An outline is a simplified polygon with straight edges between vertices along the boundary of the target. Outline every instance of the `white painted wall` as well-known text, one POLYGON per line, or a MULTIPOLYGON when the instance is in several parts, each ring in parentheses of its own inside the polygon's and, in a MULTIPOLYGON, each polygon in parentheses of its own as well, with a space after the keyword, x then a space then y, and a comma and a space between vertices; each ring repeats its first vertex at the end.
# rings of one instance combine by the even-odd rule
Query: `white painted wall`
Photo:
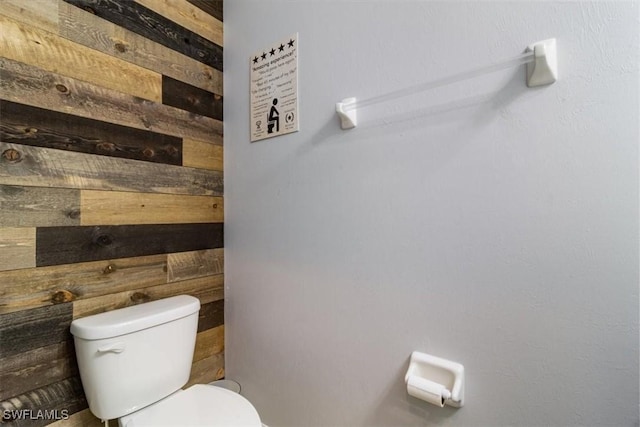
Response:
POLYGON ((639 10, 637 2, 397 2, 234 0, 225 2, 225 146, 227 378, 237 379, 268 425, 275 426, 399 426, 444 425, 461 426, 540 425, 637 426, 639 395, 638 295, 639 267, 638 150, 639 10), (297 30, 300 41, 300 133, 249 144, 249 56, 297 30), (333 111, 335 102, 347 96, 369 97, 518 55, 528 43, 557 36, 561 78, 555 85, 534 90, 525 87, 523 66, 360 112, 361 128, 342 132, 333 111), (467 370, 467 405, 460 410, 431 407, 406 395, 403 378, 411 351, 420 350, 463 363, 467 370))

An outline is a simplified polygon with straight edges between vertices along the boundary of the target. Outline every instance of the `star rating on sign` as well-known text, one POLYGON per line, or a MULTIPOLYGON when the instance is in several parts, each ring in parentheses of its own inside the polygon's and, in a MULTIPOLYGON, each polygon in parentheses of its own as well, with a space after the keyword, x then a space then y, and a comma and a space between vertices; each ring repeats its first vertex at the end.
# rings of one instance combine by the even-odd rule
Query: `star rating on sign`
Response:
POLYGON ((268 55, 270 57, 275 55, 277 50, 277 52, 284 52, 285 48, 290 49, 294 48, 295 40, 291 39, 286 44, 282 43, 278 46, 274 47, 270 50, 266 51, 267 52, 263 51, 261 55, 252 57, 252 61, 255 65, 260 61, 266 60, 268 55))

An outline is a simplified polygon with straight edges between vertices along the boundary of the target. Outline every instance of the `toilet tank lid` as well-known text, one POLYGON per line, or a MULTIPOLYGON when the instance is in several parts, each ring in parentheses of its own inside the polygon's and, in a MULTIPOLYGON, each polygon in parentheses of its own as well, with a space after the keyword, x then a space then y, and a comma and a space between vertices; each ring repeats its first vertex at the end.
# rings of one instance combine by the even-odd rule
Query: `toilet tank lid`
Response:
POLYGON ((74 320, 71 324, 70 332, 77 338, 93 340, 116 337, 145 329, 182 318, 198 312, 201 304, 197 298, 186 295, 181 295, 121 309, 114 310, 74 320))

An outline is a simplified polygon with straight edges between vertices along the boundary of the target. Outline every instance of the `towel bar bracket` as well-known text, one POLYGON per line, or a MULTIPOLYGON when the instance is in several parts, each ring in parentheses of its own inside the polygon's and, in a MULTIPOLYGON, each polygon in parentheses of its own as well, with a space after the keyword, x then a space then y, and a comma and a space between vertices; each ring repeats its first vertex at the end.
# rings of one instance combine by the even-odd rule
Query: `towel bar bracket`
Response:
POLYGON ((527 87, 535 87, 552 84, 557 80, 557 51, 555 39, 549 39, 529 45, 526 51, 534 53, 534 58, 532 62, 527 63, 527 87))
POLYGON ((350 129, 356 127, 357 123, 357 109, 353 108, 356 103, 356 98, 347 98, 336 104, 336 111, 341 121, 341 129, 350 129))

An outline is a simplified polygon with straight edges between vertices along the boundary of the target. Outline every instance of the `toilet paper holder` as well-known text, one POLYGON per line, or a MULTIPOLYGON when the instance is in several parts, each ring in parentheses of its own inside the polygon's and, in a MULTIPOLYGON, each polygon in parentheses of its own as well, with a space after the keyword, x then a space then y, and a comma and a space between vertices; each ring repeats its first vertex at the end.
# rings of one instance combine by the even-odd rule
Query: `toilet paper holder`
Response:
POLYGON ((411 355, 409 367, 405 376, 405 382, 407 385, 407 391, 409 395, 424 400, 437 406, 443 407, 445 404, 458 408, 463 406, 464 402, 464 366, 458 363, 431 355, 415 351, 411 355))

